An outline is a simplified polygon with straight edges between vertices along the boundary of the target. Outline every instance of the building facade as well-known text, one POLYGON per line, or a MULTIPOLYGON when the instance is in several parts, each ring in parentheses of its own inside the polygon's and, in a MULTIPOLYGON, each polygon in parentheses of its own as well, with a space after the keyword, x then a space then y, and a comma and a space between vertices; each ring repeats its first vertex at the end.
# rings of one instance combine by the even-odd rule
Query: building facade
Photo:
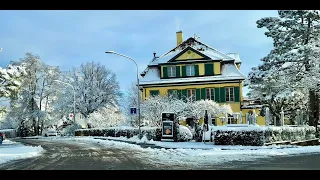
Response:
MULTIPOLYGON (((180 31, 176 33, 177 42, 177 46, 158 58, 155 53, 153 59, 145 70, 141 74, 140 86, 142 91, 142 99, 144 100, 153 95, 160 95, 167 96, 171 94, 176 94, 179 98, 184 97, 192 98, 194 100, 209 99, 221 104, 229 104, 234 112, 238 112, 240 113, 243 101, 242 90, 242 84, 245 79, 245 75, 240 72, 241 62, 240 57, 238 53, 223 53, 212 47, 202 42, 196 37, 191 37, 184 41, 183 40, 183 33, 180 31)), ((240 117, 238 120, 234 120, 231 114, 228 119, 228 124, 240 123, 240 117)), ((213 117, 213 125, 222 125, 222 123, 219 119, 219 117, 213 117)), ((242 123, 246 123, 244 115, 242 123)))

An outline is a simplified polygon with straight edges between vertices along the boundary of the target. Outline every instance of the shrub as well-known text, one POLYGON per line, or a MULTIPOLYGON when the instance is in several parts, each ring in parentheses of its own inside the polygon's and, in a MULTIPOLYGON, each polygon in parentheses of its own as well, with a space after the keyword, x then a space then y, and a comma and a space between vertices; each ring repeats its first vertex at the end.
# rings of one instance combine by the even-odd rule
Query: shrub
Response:
POLYGON ((211 134, 215 144, 218 145, 234 145, 257 146, 261 146, 265 143, 268 143, 278 141, 292 141, 307 140, 315 138, 315 127, 310 126, 296 127, 283 126, 281 127, 261 127, 257 126, 239 127, 230 127, 222 126, 218 127, 214 126, 211 129, 211 134))
MULTIPOLYGON (((79 129, 75 130, 75 136, 101 136, 116 137, 120 137, 120 136, 129 138, 135 136, 139 134, 139 132, 138 128, 128 127, 108 127, 110 128, 97 129, 99 128, 87 129, 79 129)), ((149 140, 160 141, 161 139, 161 132, 162 134, 161 128, 153 127, 143 127, 142 126, 141 131, 142 136, 146 136, 148 139, 149 140)))
POLYGON ((75 123, 73 124, 72 124, 66 127, 62 130, 61 135, 66 136, 72 136, 74 135, 76 130, 82 127, 81 126, 81 125, 75 123))
POLYGON ((181 125, 179 125, 178 128, 177 137, 177 141, 182 142, 188 141, 192 140, 193 136, 192 133, 188 127, 181 125))
POLYGON ((16 136, 16 130, 14 129, 3 129, 1 130, 0 131, 2 133, 4 133, 6 138, 15 138, 16 136))

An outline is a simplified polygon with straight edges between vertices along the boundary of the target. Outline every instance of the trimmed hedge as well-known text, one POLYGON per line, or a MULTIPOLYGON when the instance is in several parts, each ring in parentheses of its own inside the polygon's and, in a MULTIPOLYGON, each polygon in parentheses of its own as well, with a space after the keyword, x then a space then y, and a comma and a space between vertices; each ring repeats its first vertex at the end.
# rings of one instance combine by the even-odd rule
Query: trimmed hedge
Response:
MULTIPOLYGON (((120 137, 125 137, 130 138, 134 136, 139 135, 139 130, 138 128, 126 127, 108 127, 110 128, 106 128, 100 129, 101 128, 83 129, 79 129, 75 131, 75 136, 99 136, 120 137)), ((162 130, 161 128, 151 127, 141 127, 141 133, 142 135, 147 137, 149 141, 150 140, 159 141, 161 140, 161 136, 162 130)))
POLYGON ((228 127, 225 126, 221 127, 211 127, 212 132, 211 133, 213 139, 216 145, 233 145, 256 146, 261 146, 267 143, 279 141, 296 141, 314 139, 315 137, 315 127, 311 126, 293 127, 288 126, 276 127, 269 126, 269 127, 252 126, 246 127, 228 127))
POLYGON ((14 129, 3 129, 1 130, 0 131, 2 133, 4 133, 6 138, 15 138, 16 136, 16 130, 14 129))

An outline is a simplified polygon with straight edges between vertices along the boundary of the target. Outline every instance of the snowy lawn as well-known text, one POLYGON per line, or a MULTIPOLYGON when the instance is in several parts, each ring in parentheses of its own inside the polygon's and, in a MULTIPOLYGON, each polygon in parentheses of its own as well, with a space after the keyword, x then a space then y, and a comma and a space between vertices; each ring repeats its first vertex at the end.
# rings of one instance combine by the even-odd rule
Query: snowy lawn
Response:
POLYGON ((9 141, 11 140, 4 140, 2 145, 0 145, 0 164, 8 162, 8 161, 20 159, 33 157, 38 155, 45 150, 40 146, 36 147, 30 146, 26 146, 20 143, 9 141))

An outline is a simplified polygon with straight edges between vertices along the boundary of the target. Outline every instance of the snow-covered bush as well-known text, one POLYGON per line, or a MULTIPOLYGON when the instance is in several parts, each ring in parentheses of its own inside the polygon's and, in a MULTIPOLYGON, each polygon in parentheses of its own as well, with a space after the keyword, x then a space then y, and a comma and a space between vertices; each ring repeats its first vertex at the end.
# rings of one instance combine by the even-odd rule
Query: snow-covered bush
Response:
POLYGON ((279 141, 294 141, 307 140, 315 138, 315 127, 311 126, 293 127, 286 126, 278 127, 261 127, 257 126, 239 127, 214 127, 214 125, 211 129, 212 133, 212 137, 216 145, 235 145, 256 146, 260 146, 265 143, 269 143, 279 141))
POLYGON ((16 130, 14 129, 0 129, 0 133, 4 133, 6 138, 15 138, 16 136, 16 130))
POLYGON ((81 125, 77 124, 78 123, 74 123, 66 127, 62 130, 61 135, 66 136, 74 136, 75 134, 75 132, 76 130, 81 128, 81 125))
POLYGON ((179 125, 178 128, 177 141, 182 142, 189 141, 193 139, 193 135, 189 128, 185 126, 181 125, 179 125))
POLYGON ((204 115, 206 109, 211 117, 219 116, 225 113, 232 113, 232 109, 231 109, 230 105, 220 105, 214 101, 208 100, 191 101, 189 100, 185 101, 177 99, 172 96, 168 97, 164 96, 153 96, 144 101, 141 105, 141 111, 142 117, 145 122, 149 122, 149 126, 161 127, 161 112, 172 112, 176 113, 178 119, 185 119, 185 117, 192 117, 196 119, 201 119, 204 115))
MULTIPOLYGON (((138 128, 128 127, 109 127, 107 128, 101 128, 83 129, 79 129, 75 130, 75 136, 98 136, 117 137, 125 137, 130 138, 139 134, 138 128)), ((141 131, 142 136, 146 136, 149 140, 160 141, 161 139, 162 128, 150 127, 143 127, 142 126, 141 131)))
POLYGON ((92 127, 99 128, 103 128, 117 126, 123 124, 125 121, 125 116, 120 113, 119 112, 117 107, 113 107, 109 106, 106 108, 101 108, 97 111, 94 112, 89 115, 88 120, 88 125, 89 123, 92 127))

